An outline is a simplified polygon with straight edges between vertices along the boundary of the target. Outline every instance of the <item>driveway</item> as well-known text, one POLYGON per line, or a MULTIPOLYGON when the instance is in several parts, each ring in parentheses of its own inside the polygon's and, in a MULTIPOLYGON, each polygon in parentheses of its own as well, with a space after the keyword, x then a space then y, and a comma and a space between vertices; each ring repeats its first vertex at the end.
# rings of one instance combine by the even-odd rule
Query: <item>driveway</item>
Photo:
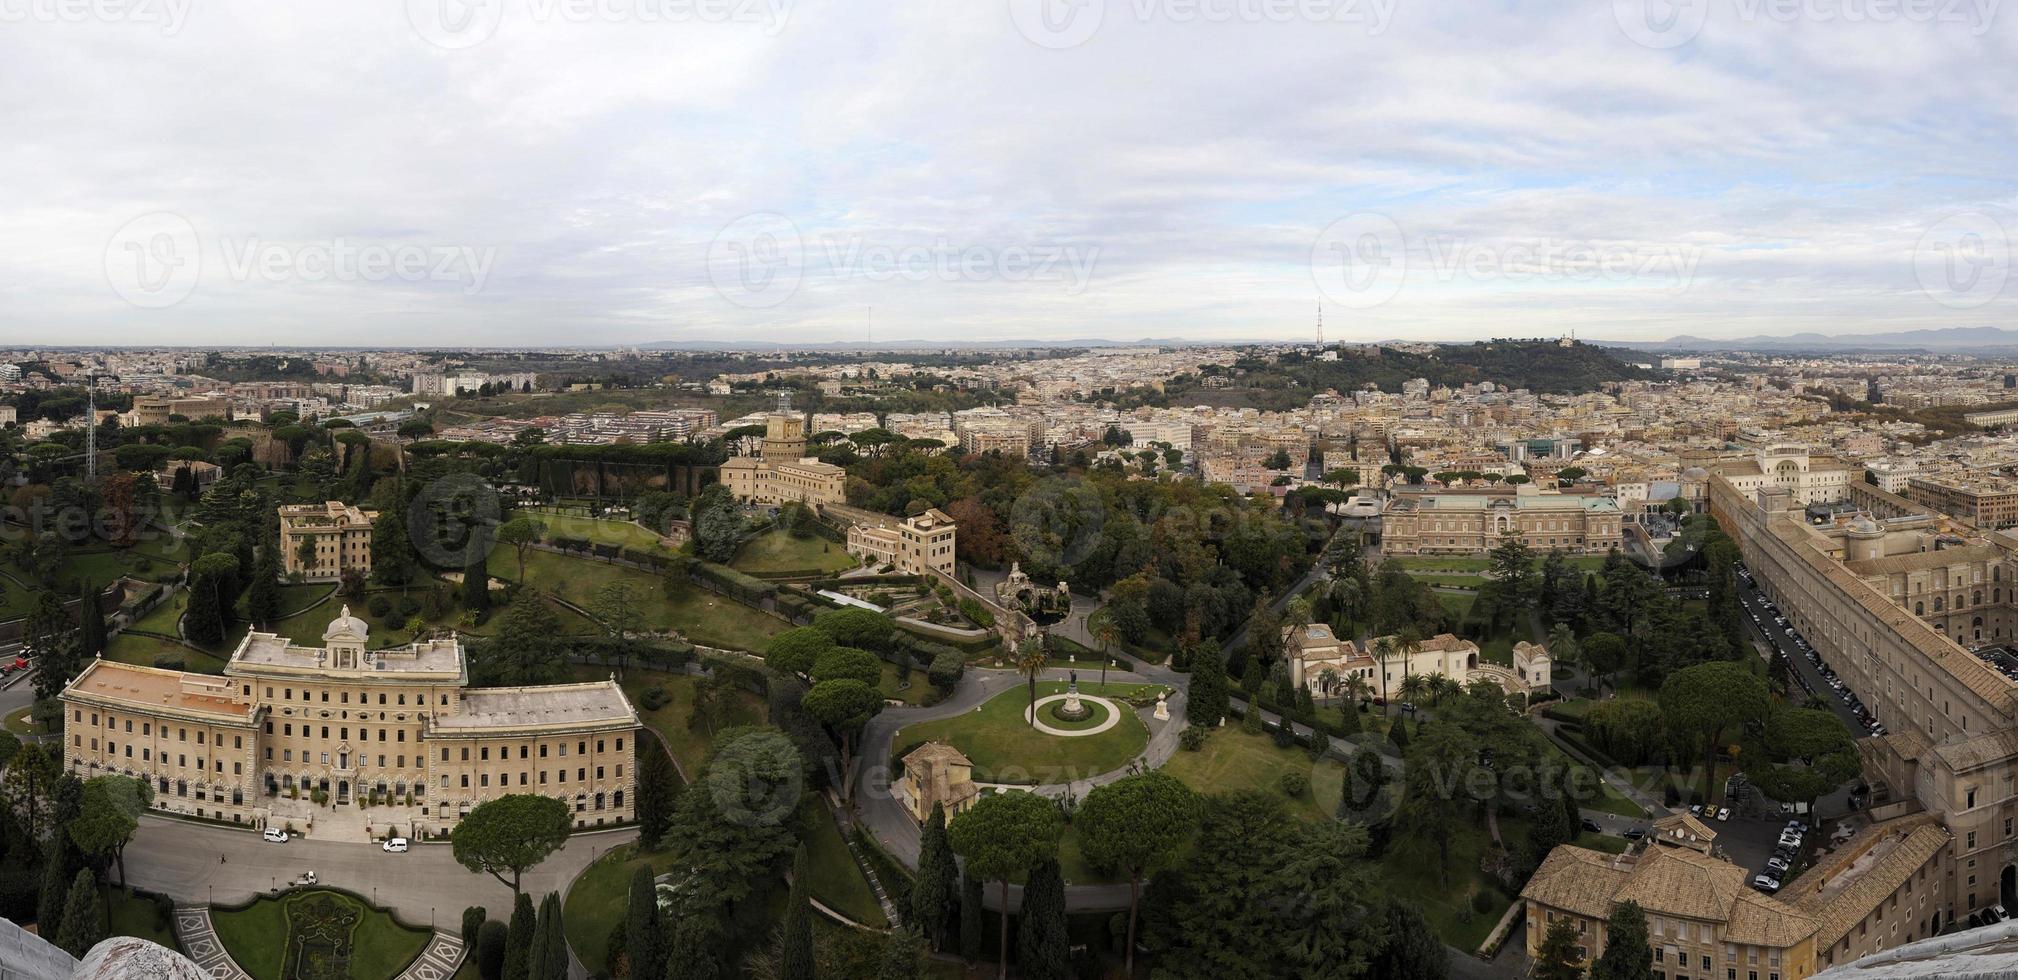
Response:
MULTIPOLYGON (((494 919, 510 917, 513 899, 511 890, 488 875, 469 872, 454 860, 449 844, 415 844, 407 854, 387 854, 373 844, 294 839, 285 844, 267 843, 253 832, 144 814, 124 860, 131 884, 190 903, 240 904, 309 870, 316 871, 321 883, 353 891, 397 911, 408 924, 435 923, 455 932, 465 906, 483 904, 494 919)), ((574 835, 561 850, 527 873, 522 887, 533 896, 563 890, 595 857, 636 837, 635 828, 574 835)))

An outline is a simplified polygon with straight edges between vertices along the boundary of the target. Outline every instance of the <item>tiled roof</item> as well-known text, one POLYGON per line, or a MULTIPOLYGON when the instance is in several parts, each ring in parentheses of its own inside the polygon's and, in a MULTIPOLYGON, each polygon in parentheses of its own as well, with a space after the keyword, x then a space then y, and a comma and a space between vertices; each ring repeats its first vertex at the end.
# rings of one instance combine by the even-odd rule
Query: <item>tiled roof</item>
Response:
POLYGON ((1552 908, 1595 919, 1609 917, 1614 893, 1627 882, 1631 873, 1629 869, 1618 865, 1614 856, 1569 845, 1562 845, 1553 849, 1534 873, 1521 893, 1524 899, 1552 908))
POLYGON ((1825 946, 1838 940, 1861 921, 1953 838, 1930 814, 1917 814, 1870 826, 1790 884, 1782 893, 1803 913, 1818 921, 1818 944, 1825 946))
POLYGON ((1635 867, 1628 883, 1613 896, 1617 900, 1634 900, 1651 913, 1722 922, 1729 918, 1740 894, 1746 891, 1746 869, 1690 850, 1659 847, 1647 849, 1635 867))

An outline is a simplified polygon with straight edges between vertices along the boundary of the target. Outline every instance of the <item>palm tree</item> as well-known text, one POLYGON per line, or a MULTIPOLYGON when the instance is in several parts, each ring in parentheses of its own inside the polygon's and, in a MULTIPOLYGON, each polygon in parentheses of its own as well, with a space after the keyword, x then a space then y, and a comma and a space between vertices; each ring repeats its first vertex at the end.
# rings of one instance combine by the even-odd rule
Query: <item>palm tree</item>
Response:
POLYGON ((1381 698, 1384 705, 1389 700, 1387 696, 1387 663, 1397 652, 1396 640, 1395 636, 1381 636, 1373 640, 1370 651, 1378 666, 1380 675, 1381 698))
POLYGON ((1032 729, 1037 727, 1035 712, 1035 682, 1045 668, 1048 658, 1039 640, 1035 638, 1025 640, 1019 647, 1015 660, 1015 666, 1025 678, 1028 686, 1030 706, 1029 718, 1032 729))
POLYGON ((1398 692, 1404 701, 1412 703, 1424 699, 1430 688, 1430 680, 1428 675, 1423 675, 1407 673, 1398 688, 1398 692))
POLYGON ((1436 674, 1429 678, 1427 686, 1427 696, 1432 704, 1441 704, 1446 700, 1462 693, 1463 687, 1454 679, 1442 674, 1436 674))
POLYGON ((1334 604, 1341 612, 1345 621, 1356 628, 1364 596, 1364 590, 1359 580, 1351 575, 1332 580, 1331 597, 1334 604))
POLYGON ((1363 702, 1372 692, 1372 686, 1365 678, 1357 673, 1347 674, 1341 684, 1348 702, 1363 702))

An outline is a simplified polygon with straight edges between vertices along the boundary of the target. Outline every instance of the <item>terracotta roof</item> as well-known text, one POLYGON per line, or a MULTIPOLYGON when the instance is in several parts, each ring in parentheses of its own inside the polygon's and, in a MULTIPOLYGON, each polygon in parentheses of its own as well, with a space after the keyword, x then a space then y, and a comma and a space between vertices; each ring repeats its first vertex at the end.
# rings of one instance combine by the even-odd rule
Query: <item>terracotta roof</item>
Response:
POLYGON ((1933 748, 1933 752, 1958 774, 2009 760, 2018 753, 2018 732, 2006 729, 1963 741, 1946 744, 1933 748))
POLYGON ((1729 920, 1740 894, 1747 891, 1747 872, 1739 866, 1686 849, 1658 847, 1647 849, 1635 866, 1627 884, 1614 895, 1615 900, 1634 900, 1651 913, 1714 921, 1729 920))
POLYGON ((1987 543, 1932 551, 1907 553, 1860 561, 1843 563, 1851 570, 1866 575, 1879 575, 1933 568, 1939 568, 1979 561, 1994 561, 2004 557, 2001 549, 1987 543))
POLYGON ((1765 896, 1746 887, 1739 893, 1724 934, 1724 941, 1739 944, 1788 948, 1815 931, 1819 925, 1814 918, 1789 908, 1785 903, 1765 896))
POLYGON ((133 665, 94 658, 64 690, 62 697, 116 702, 148 709, 166 709, 240 722, 248 721, 252 712, 251 704, 231 698, 234 685, 224 677, 133 665))
POLYGON ((1716 831, 1688 812, 1683 812, 1655 820, 1652 824, 1655 836, 1673 842, 1687 840, 1688 835, 1704 843, 1713 842, 1718 835, 1716 831), (1680 837, 1676 836, 1678 830, 1686 836, 1680 837))
POLYGON ((902 761, 907 771, 915 765, 922 763, 940 766, 955 765, 971 767, 972 763, 967 757, 950 744, 936 741, 929 741, 922 744, 904 757, 902 761))
POLYGON ((1782 892, 1802 913, 1813 917, 1818 923, 1818 945, 1834 943, 1861 921, 1953 839, 1931 814, 1922 813, 1887 821, 1865 829, 1797 879, 1782 892))
POLYGON ((1569 845, 1553 848, 1520 893, 1524 899, 1552 908, 1595 919, 1608 918, 1613 903, 1612 896, 1631 876, 1630 866, 1624 866, 1615 856, 1569 845))

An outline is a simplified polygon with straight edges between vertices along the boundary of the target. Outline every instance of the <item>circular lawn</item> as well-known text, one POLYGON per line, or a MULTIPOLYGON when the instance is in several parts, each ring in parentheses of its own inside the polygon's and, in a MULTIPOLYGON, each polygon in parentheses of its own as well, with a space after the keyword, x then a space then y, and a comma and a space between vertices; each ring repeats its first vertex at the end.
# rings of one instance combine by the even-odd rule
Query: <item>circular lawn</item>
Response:
MULTIPOLYGON (((911 725, 897 732, 893 744, 899 759, 924 741, 941 741, 952 745, 973 762, 976 782, 1033 785, 1064 783, 1119 769, 1143 752, 1148 742, 1148 730, 1138 714, 1120 700, 1154 685, 1080 683, 1081 693, 1109 697, 1122 707, 1118 724, 1098 734, 1067 737, 1039 732, 1028 722, 1029 689, 1019 681, 974 710, 955 717, 911 725)), ((1046 723, 1059 728, 1094 728, 1107 721, 1107 712, 1096 704, 1093 716, 1083 723, 1065 723, 1049 717, 1045 707, 1037 709, 1046 723)), ((1065 692, 1066 681, 1045 681, 1037 684, 1037 698, 1065 692)))

